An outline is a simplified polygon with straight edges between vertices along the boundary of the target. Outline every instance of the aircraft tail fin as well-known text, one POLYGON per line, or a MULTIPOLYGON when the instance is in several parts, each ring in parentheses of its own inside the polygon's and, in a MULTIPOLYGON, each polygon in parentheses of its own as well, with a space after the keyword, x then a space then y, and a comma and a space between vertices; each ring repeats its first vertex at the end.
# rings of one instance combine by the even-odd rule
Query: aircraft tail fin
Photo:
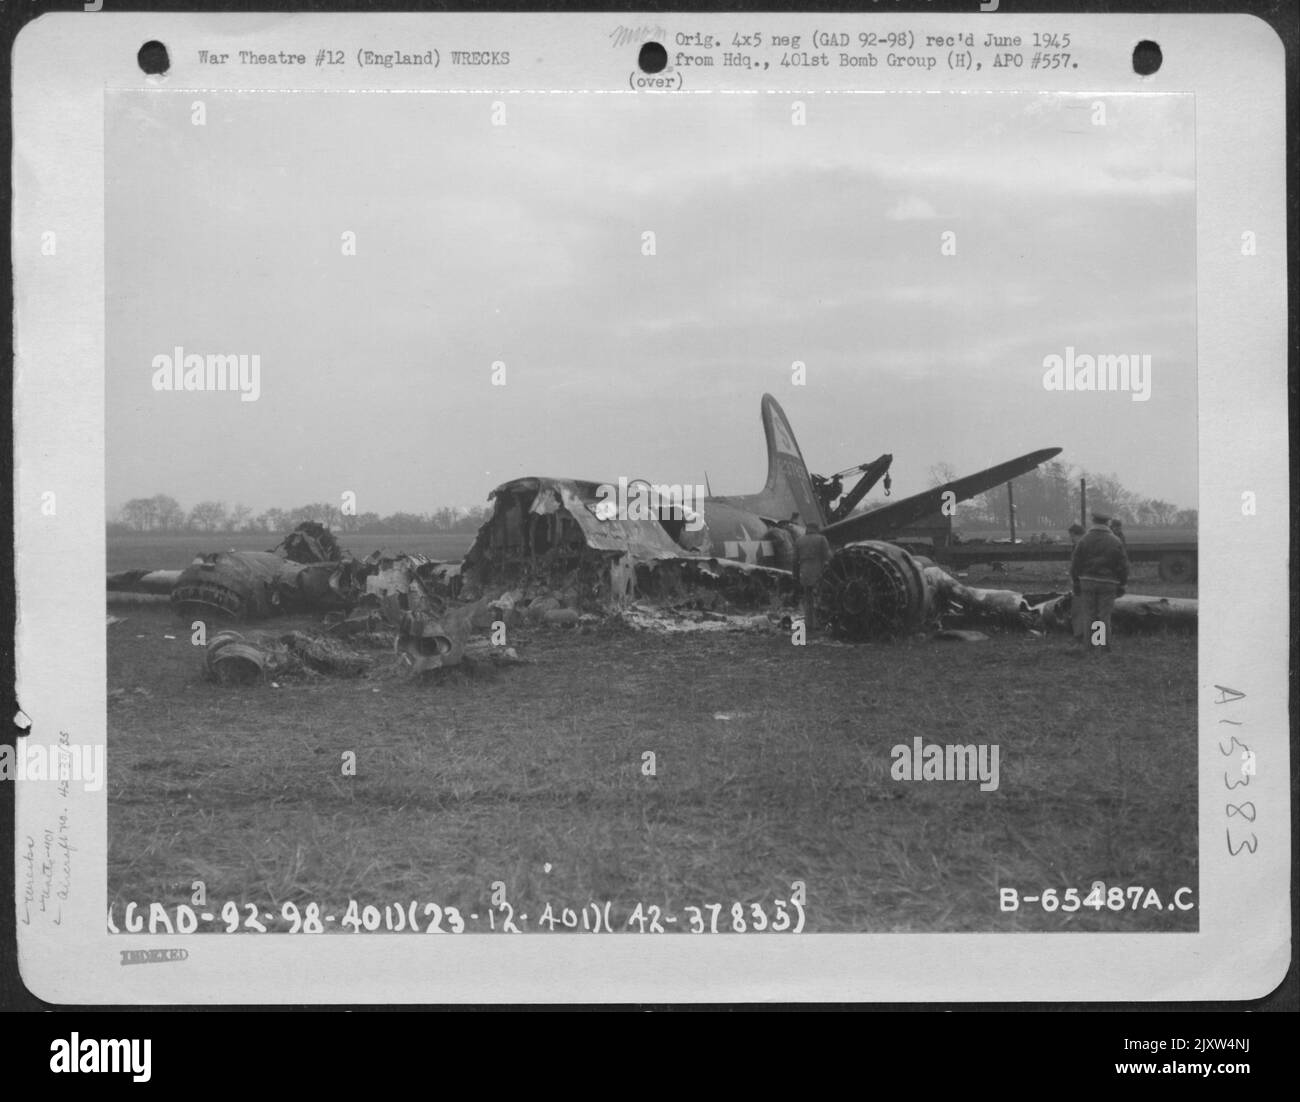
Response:
POLYGON ((748 505, 761 515, 780 520, 787 519, 794 513, 798 513, 803 523, 826 523, 813 488, 809 472, 784 411, 770 394, 763 394, 761 406, 761 416, 765 434, 768 460, 767 480, 762 492, 748 499, 748 505))

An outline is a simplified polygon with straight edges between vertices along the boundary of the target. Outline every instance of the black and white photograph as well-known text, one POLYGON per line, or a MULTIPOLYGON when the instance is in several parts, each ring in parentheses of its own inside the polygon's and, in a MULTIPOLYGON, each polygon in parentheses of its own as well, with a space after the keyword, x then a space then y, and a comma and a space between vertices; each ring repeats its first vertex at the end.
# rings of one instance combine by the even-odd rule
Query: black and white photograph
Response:
POLYGON ((1191 97, 998 94, 685 97, 189 94, 113 95, 106 128, 107 499, 110 914, 123 923, 130 902, 190 903, 196 882, 242 926, 248 905, 287 930, 316 912, 361 930, 437 921, 458 932, 579 928, 840 932, 1196 930, 1195 722, 1197 513, 1195 193, 1191 97))

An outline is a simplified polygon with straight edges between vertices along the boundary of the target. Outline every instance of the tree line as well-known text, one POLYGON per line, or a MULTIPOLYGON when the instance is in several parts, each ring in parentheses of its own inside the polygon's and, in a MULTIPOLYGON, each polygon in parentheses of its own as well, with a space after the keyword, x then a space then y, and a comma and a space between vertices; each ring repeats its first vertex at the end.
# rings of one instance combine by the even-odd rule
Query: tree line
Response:
MULTIPOLYGON (((272 508, 256 514, 246 505, 202 500, 187 511, 173 496, 158 494, 148 498, 134 498, 124 504, 108 524, 108 532, 232 532, 285 534, 304 521, 316 521, 339 533, 377 534, 474 532, 488 519, 489 506, 462 508, 443 507, 427 513, 395 512, 384 517, 373 511, 353 515, 330 503, 314 503, 291 509, 272 508)), ((1053 460, 1013 480, 1017 527, 1027 532, 1061 530, 1080 519, 1080 478, 1086 478, 1088 509, 1119 517, 1126 525, 1148 527, 1196 527, 1198 512, 1163 500, 1143 497, 1126 489, 1115 475, 1096 475, 1053 460)), ((1009 502, 1004 485, 959 504, 955 521, 964 526, 1009 528, 1009 502)), ((929 470, 934 487, 958 478, 950 464, 939 464, 929 470)))
MULTIPOLYGON (((1017 528, 1027 531, 1064 529, 1081 519, 1081 478, 1086 480, 1087 512, 1102 512, 1120 519, 1128 526, 1196 528, 1199 512, 1156 498, 1147 498, 1126 489, 1115 475, 1099 475, 1052 460, 1016 478, 1013 487, 1017 528)), ((957 520, 961 525, 1009 528, 1009 502, 1006 487, 1002 486, 957 505, 957 520)), ((936 486, 953 480, 958 476, 949 464, 940 464, 930 469, 931 485, 936 486)))
POLYGON ((257 514, 249 507, 240 503, 229 505, 221 501, 202 501, 187 510, 174 498, 165 494, 128 500, 108 523, 109 533, 145 532, 248 533, 285 534, 307 520, 318 522, 337 532, 384 534, 449 532, 476 532, 490 512, 486 506, 459 509, 447 507, 424 513, 398 512, 383 516, 375 512, 346 513, 339 506, 328 503, 314 503, 290 509, 271 508, 257 514))

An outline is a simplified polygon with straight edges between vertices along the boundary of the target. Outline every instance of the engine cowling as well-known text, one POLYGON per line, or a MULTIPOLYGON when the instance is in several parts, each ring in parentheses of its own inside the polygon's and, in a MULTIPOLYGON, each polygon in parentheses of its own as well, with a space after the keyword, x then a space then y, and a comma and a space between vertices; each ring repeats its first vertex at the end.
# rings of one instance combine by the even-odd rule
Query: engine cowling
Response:
POLYGON ((856 641, 890 638, 919 631, 934 614, 932 587, 927 585, 922 565, 904 549, 894 544, 878 541, 863 541, 848 544, 839 549, 824 572, 816 594, 819 617, 839 638, 856 641))

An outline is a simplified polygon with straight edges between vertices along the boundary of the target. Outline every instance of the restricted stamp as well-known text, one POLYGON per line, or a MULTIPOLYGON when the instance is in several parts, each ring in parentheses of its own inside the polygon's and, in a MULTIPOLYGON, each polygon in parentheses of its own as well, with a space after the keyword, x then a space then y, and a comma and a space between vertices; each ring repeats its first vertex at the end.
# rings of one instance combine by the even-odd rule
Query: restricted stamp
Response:
POLYGON ((14 238, 18 696, 26 732, 0 751, 0 776, 17 787, 16 901, 23 979, 51 1002, 220 1002, 1244 1000, 1268 993, 1289 963, 1288 520, 1283 45, 1267 24, 1248 16, 1032 15, 972 12, 319 15, 54 14, 27 25, 14 46, 14 238))

